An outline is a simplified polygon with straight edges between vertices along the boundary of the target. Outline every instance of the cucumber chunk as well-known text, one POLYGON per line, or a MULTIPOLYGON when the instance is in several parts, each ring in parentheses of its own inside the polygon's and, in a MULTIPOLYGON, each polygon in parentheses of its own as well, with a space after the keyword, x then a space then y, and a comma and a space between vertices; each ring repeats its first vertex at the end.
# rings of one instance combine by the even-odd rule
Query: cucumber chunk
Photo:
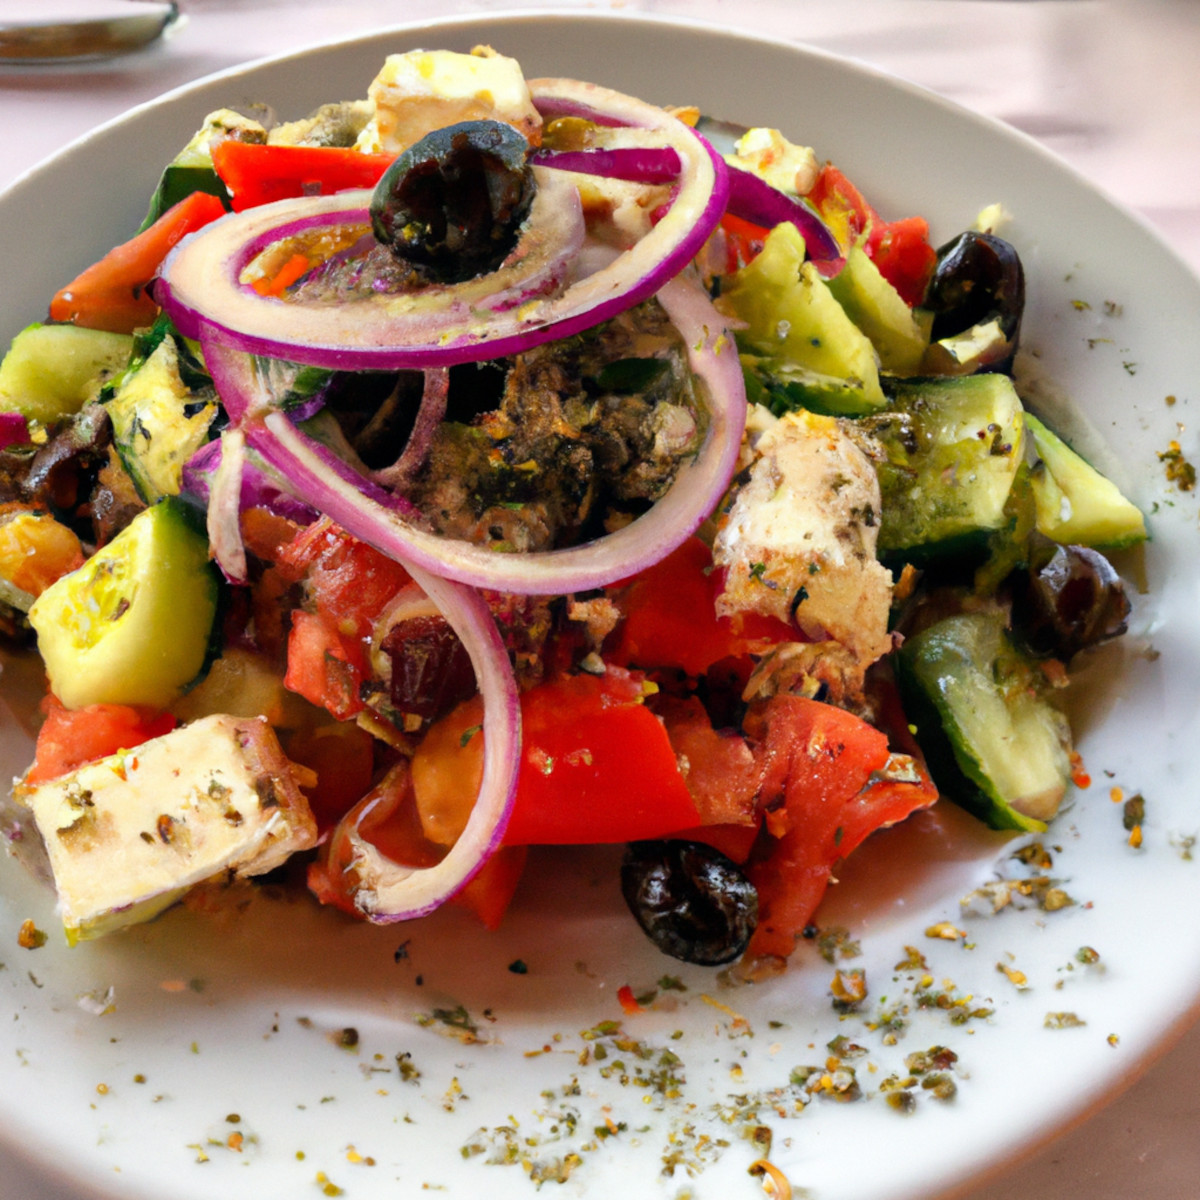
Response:
POLYGON ((906 707, 939 790, 996 828, 1041 831, 1057 812, 1071 776, 1070 733, 1065 716, 1045 698, 1040 672, 1010 641, 1000 612, 962 614, 940 621, 905 642, 898 657, 898 675, 906 707))
POLYGON ((202 672, 207 660, 212 629, 218 608, 218 580, 209 561, 207 539, 193 527, 188 509, 180 500, 168 499, 139 513, 122 532, 75 571, 59 579, 38 597, 29 613, 54 694, 70 709, 103 702, 166 708, 202 672))
POLYGON ((805 241, 793 224, 783 223, 770 232, 759 255, 726 282, 721 295, 722 308, 747 324, 739 336, 739 345, 754 357, 767 376, 778 376, 792 396, 791 407, 802 406, 837 415, 851 415, 877 411, 886 405, 880 383, 876 352, 866 334, 856 327, 813 264, 805 261, 805 241))
POLYGON ((83 328, 71 325, 51 325, 33 324, 16 335, 0 366, 0 410, 18 412, 43 424, 50 424, 77 412, 88 402, 96 398, 103 384, 128 364, 134 341, 130 335, 83 328))
POLYGON ((984 544, 987 535, 1004 527, 1010 518, 1005 505, 1023 459, 1024 411, 1011 381, 1007 376, 989 374, 948 379, 899 381, 895 384, 893 410, 862 420, 862 428, 880 445, 884 458, 877 464, 882 500, 881 526, 878 544, 881 554, 892 554, 911 559, 961 551, 975 543, 984 544))
POLYGON ((219 409, 213 392, 194 394, 181 377, 179 357, 174 337, 165 336, 139 368, 123 378, 106 404, 112 421, 114 442, 122 461, 143 500, 151 504, 181 491, 183 464, 209 439, 209 431, 219 409))
POLYGON ((878 354, 881 370, 895 375, 908 376, 918 372, 928 346, 931 315, 922 323, 862 248, 856 245, 851 247, 842 270, 828 281, 829 290, 856 326, 867 335, 878 354))
POLYGON ((1144 515, 1113 483, 1101 474, 1031 414, 1026 414, 1025 420, 1040 460, 1033 470, 1031 480, 1036 506, 1036 524, 1039 531, 1060 544, 1073 544, 1099 548, 1123 548, 1145 540, 1147 535, 1144 515))

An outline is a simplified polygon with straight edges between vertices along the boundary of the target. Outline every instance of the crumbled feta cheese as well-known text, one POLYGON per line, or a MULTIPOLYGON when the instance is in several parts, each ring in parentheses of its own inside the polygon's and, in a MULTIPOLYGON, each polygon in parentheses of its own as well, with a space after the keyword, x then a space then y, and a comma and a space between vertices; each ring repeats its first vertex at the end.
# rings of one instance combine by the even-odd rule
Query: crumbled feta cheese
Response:
POLYGON ((400 153, 430 132, 464 121, 495 120, 509 123, 534 144, 540 143, 541 117, 534 106, 518 61, 492 52, 479 50, 469 54, 438 50, 390 55, 368 89, 374 113, 357 140, 357 148, 366 152, 400 153))
POLYGON ((751 611, 794 624, 805 637, 826 646, 831 640, 848 653, 860 672, 892 648, 888 622, 892 585, 891 575, 875 558, 880 503, 879 486, 873 465, 833 418, 800 411, 758 428, 749 446, 748 478, 738 489, 714 542, 714 563, 725 570, 725 583, 716 605, 722 616, 751 611))
POLYGON ((820 167, 813 149, 791 143, 776 129, 757 127, 747 131, 736 144, 736 153, 726 159, 732 165, 753 173, 778 190, 792 195, 803 196, 812 190, 820 171, 820 167))

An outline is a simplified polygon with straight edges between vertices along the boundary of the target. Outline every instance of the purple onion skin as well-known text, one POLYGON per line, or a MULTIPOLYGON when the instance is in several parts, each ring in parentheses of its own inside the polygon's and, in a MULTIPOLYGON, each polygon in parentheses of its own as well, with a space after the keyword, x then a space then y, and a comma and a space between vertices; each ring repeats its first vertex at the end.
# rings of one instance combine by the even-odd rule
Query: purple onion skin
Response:
POLYGON ((835 237, 821 219, 803 204, 772 187, 757 176, 739 168, 727 166, 730 188, 727 212, 766 229, 787 222, 795 225, 804 238, 808 256, 813 262, 833 264, 842 262, 842 252, 835 237))
POLYGON ((531 157, 535 165, 556 169, 645 184, 664 184, 673 182, 679 176, 681 165, 677 152, 669 147, 659 148, 630 148, 569 151, 539 151, 531 157))
POLYGON ((15 444, 26 444, 29 440, 29 433, 26 418, 18 412, 1 412, 0 417, 0 449, 15 444))
MULTIPOLYGON (((258 506, 301 525, 311 524, 318 516, 315 509, 279 488, 269 475, 252 458, 248 458, 244 466, 241 484, 240 508, 244 510, 258 506)), ((203 507, 207 507, 210 493, 211 479, 221 461, 221 444, 219 438, 205 444, 184 464, 182 476, 182 494, 197 501, 203 507)))

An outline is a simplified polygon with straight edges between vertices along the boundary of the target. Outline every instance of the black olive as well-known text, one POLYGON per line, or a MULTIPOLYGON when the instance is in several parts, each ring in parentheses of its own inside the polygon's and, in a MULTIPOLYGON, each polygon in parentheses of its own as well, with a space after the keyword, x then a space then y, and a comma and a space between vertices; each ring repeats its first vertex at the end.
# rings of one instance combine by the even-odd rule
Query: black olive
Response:
POLYGON ((620 872, 623 897, 641 927, 660 950, 679 960, 709 966, 730 962, 744 951, 757 924, 758 899, 756 890, 734 862, 707 844, 678 840, 633 842, 627 849, 620 872))
POLYGON ((1041 657, 1055 657, 1067 662, 1078 652, 1125 633, 1131 606, 1120 577, 1105 557, 1096 550, 1077 545, 1061 546, 1050 544, 1040 547, 1029 567, 1011 577, 1013 631, 1030 652, 1041 657))
POLYGON ((930 337, 933 343, 956 338, 993 321, 999 325, 999 337, 980 352, 971 369, 1009 371, 1017 347, 1025 300, 1024 272, 1019 255, 1009 242, 994 235, 968 230, 938 249, 936 267, 922 306, 935 314, 930 337))
POLYGON ((515 246, 537 189, 532 171, 526 161, 528 142, 517 130, 499 121, 462 122, 430 133, 399 156, 377 184, 370 206, 373 235, 424 280, 445 283, 461 282, 495 270, 515 246))

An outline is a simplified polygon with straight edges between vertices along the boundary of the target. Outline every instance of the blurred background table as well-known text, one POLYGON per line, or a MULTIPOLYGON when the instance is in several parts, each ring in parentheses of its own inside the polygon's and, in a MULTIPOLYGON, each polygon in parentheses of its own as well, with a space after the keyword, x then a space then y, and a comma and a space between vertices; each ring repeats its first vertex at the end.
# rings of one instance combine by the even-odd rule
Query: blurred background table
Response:
MULTIPOLYGON (((1158 230, 1194 268, 1200 271, 1200 3, 1190 0, 674 0, 612 0, 613 10, 682 17, 809 44, 877 66, 987 115, 1002 119, 1041 142, 1158 230)), ((231 65, 356 32, 458 12, 493 13, 501 6, 488 0, 409 0, 403 5, 374 0, 181 0, 182 16, 163 40, 144 50, 109 60, 44 66, 0 64, 0 189, 92 127, 172 88, 231 65)), ((1192 1029, 1118 1099, 1090 1120, 984 1185, 969 1190, 962 1200, 1128 1200, 1139 1195, 1182 1200, 1200 1195, 1200 1029, 1192 1029)), ((77 1200, 47 1185, 0 1151, 0 1200, 77 1200)), ((23 5, 32 14, 46 11, 41 0, 4 0, 3 20, 14 21, 23 5)), ((607 5, 523 2, 523 11, 607 5)), ((73 0, 75 7, 119 8, 119 0, 73 0)))

